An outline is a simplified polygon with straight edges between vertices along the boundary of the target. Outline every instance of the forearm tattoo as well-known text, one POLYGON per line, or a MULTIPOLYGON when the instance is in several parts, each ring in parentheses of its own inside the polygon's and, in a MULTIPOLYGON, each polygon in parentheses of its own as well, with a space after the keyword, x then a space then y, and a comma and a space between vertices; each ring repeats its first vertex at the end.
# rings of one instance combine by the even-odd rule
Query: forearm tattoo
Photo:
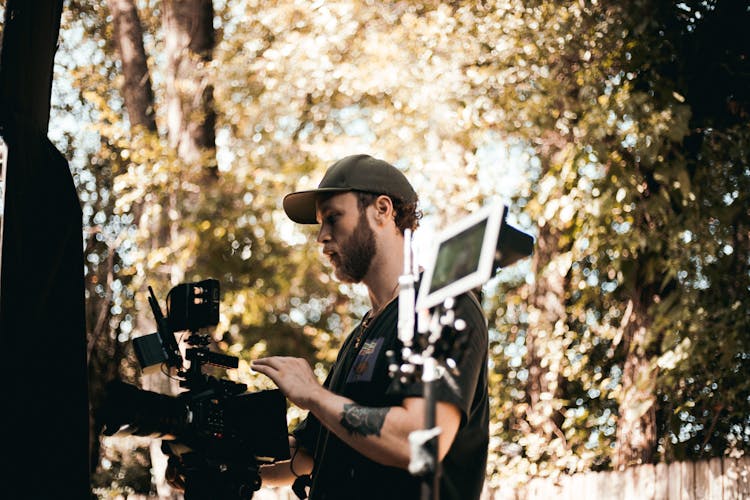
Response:
POLYGON ((391 407, 365 407, 350 403, 346 403, 341 416, 340 424, 351 434, 365 436, 372 435, 379 436, 385 420, 386 415, 389 411, 391 407))

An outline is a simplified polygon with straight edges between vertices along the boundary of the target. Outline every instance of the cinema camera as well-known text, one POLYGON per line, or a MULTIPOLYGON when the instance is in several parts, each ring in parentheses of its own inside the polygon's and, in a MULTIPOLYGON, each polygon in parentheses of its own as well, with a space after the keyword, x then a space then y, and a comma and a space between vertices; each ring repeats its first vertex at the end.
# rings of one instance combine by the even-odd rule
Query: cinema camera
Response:
POLYGON ((175 482, 183 484, 186 499, 250 499, 261 483, 258 469, 260 464, 289 459, 285 398, 278 389, 246 393, 246 385, 204 374, 204 364, 227 368, 237 368, 239 358, 210 351, 208 335, 198 331, 219 324, 219 282, 213 278, 199 282, 180 284, 169 291, 167 298, 167 316, 163 314, 153 291, 149 286, 149 303, 157 323, 157 332, 134 339, 133 345, 142 370, 160 366, 167 372, 176 368, 176 375, 185 391, 175 397, 144 390, 119 380, 108 383, 104 403, 96 414, 103 435, 133 435, 162 438, 162 449, 169 457, 171 468, 179 477, 175 482), (174 332, 189 331, 185 356, 190 365, 186 369, 174 332))

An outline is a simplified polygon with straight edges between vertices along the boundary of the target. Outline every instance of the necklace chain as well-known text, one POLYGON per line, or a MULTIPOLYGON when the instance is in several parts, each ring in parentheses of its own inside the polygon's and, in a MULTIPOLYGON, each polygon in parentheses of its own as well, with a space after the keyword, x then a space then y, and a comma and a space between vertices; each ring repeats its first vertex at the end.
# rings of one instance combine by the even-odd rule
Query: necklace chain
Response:
POLYGON ((361 326, 357 336, 355 339, 354 348, 359 349, 363 336, 365 332, 373 321, 374 321, 385 308, 389 304, 395 299, 397 295, 396 292, 400 283, 397 282, 391 293, 391 298, 376 310, 371 310, 367 312, 361 322, 361 326))

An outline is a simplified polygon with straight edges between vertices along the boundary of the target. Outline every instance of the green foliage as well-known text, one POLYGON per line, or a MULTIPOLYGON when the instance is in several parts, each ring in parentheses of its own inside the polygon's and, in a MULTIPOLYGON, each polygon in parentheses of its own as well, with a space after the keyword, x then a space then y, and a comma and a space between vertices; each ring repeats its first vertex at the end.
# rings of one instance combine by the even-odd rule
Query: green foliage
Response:
POLYGON ((528 137, 540 158, 541 173, 518 202, 540 226, 536 281, 548 286, 551 271, 564 276, 563 290, 536 286, 504 287, 506 307, 498 310, 498 328, 515 332, 510 338, 500 337, 497 350, 507 356, 510 344, 513 367, 494 359, 501 383, 496 398, 501 432, 496 442, 498 472, 511 466, 525 475, 606 466, 613 450, 623 445, 615 440, 616 423, 630 410, 640 415, 656 407, 658 452, 665 461, 746 450, 747 417, 734 410, 747 404, 747 368, 740 363, 747 351, 747 313, 735 299, 748 292, 747 204, 735 204, 747 182, 747 68, 740 47, 716 33, 717 26, 738 27, 732 16, 748 16, 727 2, 694 5, 639 2, 627 7, 541 3, 506 13, 518 28, 512 60, 486 58, 481 66, 498 65, 490 74, 522 74, 523 97, 505 96, 498 103, 521 118, 502 127, 528 137), (522 335, 543 336, 542 353, 537 353, 545 375, 558 381, 539 408, 551 418, 535 425, 525 408, 528 372, 516 369, 530 361, 522 335), (724 88, 729 106, 718 106, 714 88, 696 92, 705 82, 690 70, 701 64, 720 65, 729 78, 724 88), (552 334, 533 305, 540 294, 554 293, 564 306, 563 324, 555 324, 552 334), (635 314, 647 328, 646 336, 636 345, 622 339, 635 314), (640 363, 639 377, 627 386, 622 372, 631 362, 640 363), (694 56, 721 53, 722 63, 694 56), (730 123, 730 128, 710 128, 715 123, 730 123), (633 391, 647 394, 632 400, 633 391), (717 326, 728 335, 715 335, 717 326))

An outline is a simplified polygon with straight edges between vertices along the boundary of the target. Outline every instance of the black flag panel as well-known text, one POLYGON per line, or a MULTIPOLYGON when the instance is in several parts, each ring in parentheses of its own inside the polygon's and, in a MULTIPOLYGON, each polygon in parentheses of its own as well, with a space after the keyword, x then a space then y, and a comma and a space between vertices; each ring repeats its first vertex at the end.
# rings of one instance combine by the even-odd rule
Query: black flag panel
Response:
POLYGON ((6 119, 3 125, 3 137, 8 147, 0 295, 0 334, 2 378, 5 386, 1 430, 4 443, 18 443, 14 448, 7 447, 3 454, 9 463, 2 467, 4 492, 9 488, 19 494, 7 498, 87 498, 89 489, 88 438, 89 431, 81 210, 67 162, 46 137, 17 122, 12 124, 6 119))
POLYGON ((3 445, 2 498, 90 498, 89 471, 89 429, 82 226, 81 208, 67 161, 47 138, 53 64, 63 0, 7 0, 0 60, 0 133, 8 148, 4 185, 4 205, 0 275, 0 365, 2 376, 2 406, 0 428, 3 445))

